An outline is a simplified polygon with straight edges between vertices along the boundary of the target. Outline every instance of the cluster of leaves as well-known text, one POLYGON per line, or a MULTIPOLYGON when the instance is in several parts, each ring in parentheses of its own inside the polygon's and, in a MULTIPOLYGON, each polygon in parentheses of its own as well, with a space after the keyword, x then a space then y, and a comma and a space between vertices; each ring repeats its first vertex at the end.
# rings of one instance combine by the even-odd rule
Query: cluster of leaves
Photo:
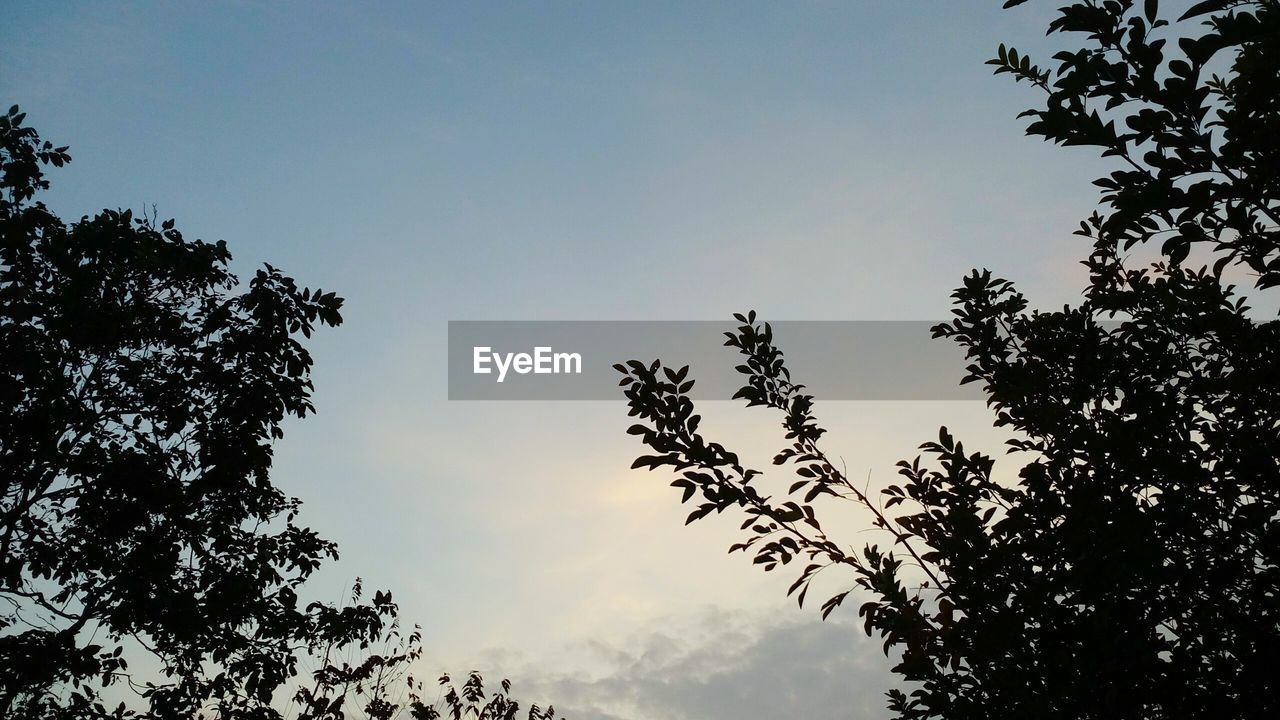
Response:
MULTIPOLYGON (((390 593, 375 592, 372 607, 389 608, 391 620, 376 640, 331 634, 318 635, 305 651, 304 660, 312 662, 311 685, 299 687, 292 698, 298 717, 313 720, 342 720, 349 716, 375 720, 389 720, 406 714, 416 720, 466 720, 518 720, 521 705, 510 696, 511 684, 504 678, 500 683, 500 691, 487 696, 483 678, 478 671, 471 671, 462 685, 456 685, 447 673, 438 677, 436 699, 427 702, 427 684, 411 672, 422 656, 422 632, 417 626, 407 635, 401 634, 390 593)), ((337 629, 351 626, 350 619, 343 615, 367 613, 369 606, 361 604, 362 587, 358 578, 351 594, 351 605, 341 608, 325 607, 321 626, 337 629)), ((528 720, 555 720, 555 709, 532 704, 524 716, 528 720)))
POLYGON ((311 685, 299 685, 292 698, 298 717, 317 720, 343 720, 350 712, 371 720, 390 720, 403 708, 419 701, 416 682, 408 670, 421 654, 421 631, 416 626, 406 637, 400 632, 398 611, 390 592, 376 591, 370 604, 362 604, 363 585, 357 577, 351 593, 350 604, 342 607, 314 604, 316 632, 300 654, 304 663, 310 662, 314 669, 310 671, 311 685), (361 630, 372 623, 378 623, 379 630, 372 634, 361 630))
MULTIPOLYGON (((295 522, 300 504, 269 481, 273 441, 283 437, 282 421, 312 413, 311 357, 299 340, 320 326, 340 324, 342 300, 333 293, 302 288, 269 264, 243 285, 229 271, 226 244, 187 240, 170 222, 110 210, 66 224, 35 197, 50 186, 43 169, 70 161, 65 148, 42 142, 16 106, 0 117, 0 367, 0 716, 17 718, 158 717, 277 718, 277 692, 298 675, 300 658, 311 657, 319 667, 293 698, 301 718, 340 718, 357 709, 370 718, 389 718, 408 707, 421 717, 435 717, 400 680, 418 654, 419 633, 400 640, 396 606, 388 592, 342 607, 300 601, 300 587, 323 561, 337 557, 337 546, 295 522), (159 670, 136 675, 129 666, 139 659, 159 670), (392 693, 409 694, 408 705, 391 700, 392 693), (121 700, 137 695, 143 710, 121 700)), ((487 717, 514 717, 516 705, 503 694, 482 707, 487 717)))
MULTIPOLYGON (((460 688, 456 686, 447 673, 437 680, 442 690, 442 699, 435 705, 428 707, 418 704, 413 709, 414 717, 420 720, 438 720, 445 717, 451 720, 464 720, 469 717, 478 720, 516 720, 519 714, 520 705, 510 697, 510 682, 504 679, 500 682, 501 691, 486 697, 483 680, 478 672, 472 671, 460 688)), ((529 720, 553 720, 557 717, 554 708, 550 706, 544 709, 532 703, 525 717, 529 720)))
MULTIPOLYGON (((1258 275, 1259 288, 1280 284, 1280 244, 1277 239, 1280 211, 1274 201, 1280 193, 1280 107, 1275 81, 1280 74, 1280 11, 1274 1, 1210 0, 1194 3, 1172 24, 1160 17, 1158 0, 1145 0, 1139 10, 1131 0, 1067 4, 1049 26, 1050 33, 1077 33, 1087 36, 1088 46, 1055 53, 1056 69, 1044 70, 1013 48, 1002 47, 989 64, 1045 92, 1045 104, 1021 114, 1032 119, 1026 132, 1059 144, 1097 147, 1103 157, 1118 157, 1125 166, 1096 181, 1110 212, 1082 222, 1079 234, 1097 241, 1088 266, 1112 284, 1119 254, 1140 243, 1161 239, 1161 252, 1173 263, 1182 263, 1196 244, 1221 254, 1214 266, 1216 272, 1237 261, 1258 275), (1226 77, 1212 72, 1227 64, 1226 77), (1194 21, 1203 23, 1198 32, 1188 27, 1194 21), (1224 51, 1235 51, 1228 66, 1224 51)), ((1004 7, 1019 6, 1028 0, 1009 0, 1004 7)))
POLYGON ((765 570, 805 561, 791 590, 802 602, 816 575, 835 566, 853 574, 850 588, 825 600, 824 617, 854 592, 867 633, 881 636, 906 686, 889 691, 889 708, 902 718, 1265 718, 1280 710, 1280 504, 1280 323, 1256 321, 1223 273, 1230 266, 1253 272, 1259 292, 1280 279, 1276 145, 1280 123, 1280 9, 1275 2, 1212 1, 1195 4, 1174 25, 1160 20, 1158 4, 1110 0, 1073 3, 1061 9, 1049 31, 1086 34, 1090 48, 1058 54, 1059 68, 1045 72, 1019 52, 1002 47, 994 64, 1049 93, 1028 131, 1059 143, 1094 146, 1127 166, 1101 180, 1104 210, 1082 225, 1094 248, 1085 262, 1091 277, 1082 304, 1055 312, 1034 312, 1010 282, 975 269, 955 293, 955 317, 932 332, 965 348, 969 364, 961 382, 981 383, 998 426, 1010 431, 1009 450, 1021 464, 1015 481, 993 478, 993 458, 966 450, 944 427, 914 460, 899 463, 900 482, 872 491, 858 488, 822 449, 811 397, 792 379, 768 324, 744 314, 726 342, 747 358, 739 399, 783 412, 787 446, 773 461, 795 472, 786 493, 770 494, 734 454, 700 436, 686 371, 633 361, 619 368, 637 436, 656 453, 640 457, 633 467, 672 467, 686 501, 702 498, 688 521, 730 510, 742 513, 746 539, 730 549, 749 551, 765 570), (866 509, 891 545, 844 551, 819 523, 823 502, 850 501, 866 509), (1159 261, 1135 268, 1126 251, 1163 233, 1180 239, 1162 243, 1159 261), (1200 79, 1205 66, 1224 49, 1233 50, 1227 78, 1200 79), (1211 267, 1187 267, 1190 241, 1222 254, 1211 267), (1160 32, 1181 31, 1182 58, 1166 58, 1160 32), (1133 131, 1119 134, 1112 113, 1133 131))

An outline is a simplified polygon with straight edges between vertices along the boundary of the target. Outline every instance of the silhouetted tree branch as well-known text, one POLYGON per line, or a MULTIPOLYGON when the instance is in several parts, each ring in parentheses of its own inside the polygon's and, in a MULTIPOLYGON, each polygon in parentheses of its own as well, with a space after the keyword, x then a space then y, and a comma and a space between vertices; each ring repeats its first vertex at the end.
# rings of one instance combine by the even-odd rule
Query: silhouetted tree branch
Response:
POLYGON ((968 363, 962 382, 980 382, 998 427, 1010 430, 1009 449, 1023 460, 1016 484, 995 481, 992 457, 967 451, 944 427, 918 458, 897 464, 902 481, 879 488, 881 507, 820 449, 812 397, 793 381, 769 325, 744 314, 726 344, 740 350, 746 382, 737 397, 782 412, 788 446, 773 461, 796 475, 784 493, 771 494, 732 452, 700 435, 686 371, 633 361, 619 366, 636 434, 652 451, 632 467, 672 467, 685 502, 701 497, 688 521, 731 510, 742 515, 745 538, 730 550, 750 550, 766 571, 806 559, 791 590, 802 604, 815 576, 833 566, 849 570, 852 586, 824 601, 824 618, 856 591, 866 632, 882 637, 906 686, 889 690, 889 707, 900 718, 1268 718, 1280 710, 1280 515, 1280 322, 1258 322, 1223 273, 1234 266, 1251 273, 1258 293, 1280 283, 1280 8, 1273 0, 1196 2, 1173 24, 1160 17, 1159 2, 1089 1, 1066 4, 1050 24, 1050 32, 1083 34, 1086 47, 1056 53, 1057 68, 1045 71, 1015 49, 1001 45, 993 66, 1046 92, 1044 106, 1027 111, 1029 133, 1059 144, 1094 147, 1123 166, 1099 180, 1103 209, 1081 223, 1079 234, 1092 240, 1084 302, 1055 312, 1032 311, 1012 283, 975 269, 954 294, 955 318, 932 331, 965 347, 968 363), (867 510, 888 544, 845 554, 819 523, 822 502, 851 501, 867 510), (1146 265, 1129 260, 1130 249, 1159 237, 1159 259, 1146 265), (1207 251, 1213 265, 1192 263, 1194 248, 1207 251))

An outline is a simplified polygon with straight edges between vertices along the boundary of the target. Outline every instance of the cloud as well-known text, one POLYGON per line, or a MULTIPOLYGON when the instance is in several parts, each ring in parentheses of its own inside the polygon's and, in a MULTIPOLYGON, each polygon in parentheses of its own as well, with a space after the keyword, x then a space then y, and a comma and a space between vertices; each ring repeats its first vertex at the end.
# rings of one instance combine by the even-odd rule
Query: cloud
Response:
POLYGON ((736 613, 710 608, 691 620, 675 623, 621 645, 594 642, 584 649, 594 656, 595 673, 546 674, 529 667, 516 675, 519 696, 553 699, 559 715, 575 720, 747 720, 797 717, 867 720, 887 717, 884 695, 893 680, 877 643, 864 637, 855 623, 806 617, 771 618, 759 613, 736 613))

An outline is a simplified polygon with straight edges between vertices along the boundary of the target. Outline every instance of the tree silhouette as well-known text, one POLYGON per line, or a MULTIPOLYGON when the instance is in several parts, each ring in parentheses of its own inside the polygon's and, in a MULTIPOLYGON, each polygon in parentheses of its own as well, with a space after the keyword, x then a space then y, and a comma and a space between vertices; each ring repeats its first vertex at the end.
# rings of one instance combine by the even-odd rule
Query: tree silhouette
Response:
MULTIPOLYGON (((347 607, 299 601, 299 588, 323 560, 337 557, 337 546, 295 522, 300 502, 283 494, 269 479, 273 441, 283 438, 282 420, 311 413, 311 357, 300 342, 319 327, 339 325, 342 300, 332 292, 304 289, 269 264, 242 286, 229 270, 226 244, 186 240, 173 224, 114 210, 66 224, 35 197, 50 186, 43 168, 68 163, 67 148, 42 141, 15 105, 0 120, 0 488, 0 718, 170 717, 273 718, 277 692, 299 674, 299 658, 310 657, 314 670, 292 696, 301 718, 342 718, 349 712, 388 719, 404 708, 425 719, 439 715, 406 671, 420 652, 418 631, 402 639, 391 594, 379 591, 365 604, 358 588, 347 607), (139 677, 130 672, 129 660, 145 656, 159 671, 139 677), (131 690, 143 699, 143 711, 116 700, 131 690)), ((485 702, 478 675, 462 694, 475 715, 488 706, 486 718, 514 718, 518 706, 504 692, 485 702)), ((534 707, 529 718, 551 717, 534 707)))
MULTIPOLYGON (((487 693, 481 673, 472 670, 460 686, 447 673, 438 677, 435 701, 429 701, 428 684, 412 674, 413 666, 422 655, 421 632, 416 626, 407 636, 402 634, 394 619, 373 642, 345 643, 332 637, 319 637, 308 647, 304 657, 312 663, 311 684, 299 686, 292 699, 298 717, 319 720, 341 720, 347 716, 377 720, 389 720, 405 712, 416 720, 463 720, 518 720, 522 706, 510 695, 511 683, 503 678, 497 692, 487 693)), ((553 707, 542 708, 532 703, 523 717, 527 720, 553 720, 557 717, 553 707)), ((360 607, 362 584, 357 580, 351 595, 352 607, 360 607)), ((378 592, 375 596, 375 605, 390 598, 378 592)))
POLYGON ((890 709, 900 718, 1259 718, 1280 716, 1280 401, 1280 324, 1253 320, 1227 274, 1249 273, 1257 295, 1280 282, 1280 8, 1275 1, 1199 1, 1172 23, 1161 18, 1157 1, 1089 0, 1061 7, 1048 30, 1083 35, 1085 47, 1055 54, 1056 68, 1044 71, 1018 50, 1001 46, 992 65, 1045 92, 1044 106, 1027 111, 1029 133, 1059 144, 1095 147, 1122 166, 1101 179, 1102 210, 1081 223, 1078 233, 1092 242, 1082 303, 1056 312, 1033 311, 1011 283, 975 269, 955 293, 955 319, 934 327, 934 336, 961 343, 970 361, 961 382, 979 382, 1020 466, 1016 483, 992 478, 993 458, 966 450, 944 427, 916 459, 898 463, 901 480, 874 492, 850 480, 824 450, 811 396, 792 378, 768 324, 747 313, 725 343, 744 355, 742 400, 783 412, 788 446, 773 460, 797 475, 783 496, 771 494, 734 453, 700 435, 686 371, 635 361, 620 366, 635 434, 652 450, 632 467, 672 467, 685 502, 700 498, 688 522, 731 509, 742 514, 745 538, 729 550, 749 552, 766 571, 805 560, 791 591, 803 605, 814 577, 835 566, 852 574, 852 587, 824 601, 823 618, 854 596, 867 633, 882 636, 903 685, 888 692, 890 709), (818 511, 828 501, 854 502, 869 510, 888 545, 849 550, 828 535, 818 511), (1131 257, 1146 244, 1154 262, 1131 257))

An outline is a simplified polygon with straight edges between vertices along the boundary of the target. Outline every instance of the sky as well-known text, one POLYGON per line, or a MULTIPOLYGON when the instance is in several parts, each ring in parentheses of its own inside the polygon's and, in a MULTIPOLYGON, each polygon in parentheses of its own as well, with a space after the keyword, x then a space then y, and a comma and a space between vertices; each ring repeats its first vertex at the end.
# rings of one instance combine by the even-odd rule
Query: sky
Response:
MULTIPOLYGON (((743 555, 726 556, 737 522, 714 520, 688 527, 669 477, 627 470, 638 453, 621 398, 616 402, 450 402, 444 382, 448 320, 718 320, 751 308, 770 320, 933 320, 947 317, 950 294, 970 267, 985 267, 1015 282, 1037 307, 1058 307, 1079 297, 1083 243, 1069 234, 1097 200, 1089 183, 1104 166, 1085 150, 1060 149, 1026 137, 1016 113, 1037 102, 1032 92, 983 66, 1000 42, 1041 50, 1051 8, 1035 4, 1003 13, 996 2, 865 2, 838 3, 220 3, 8 3, 0 30, 0 100, 21 105, 44 138, 71 146, 73 164, 54 173, 46 203, 69 219, 107 207, 154 208, 191 237, 227 240, 241 275, 269 261, 300 281, 346 297, 343 325, 313 338, 317 415, 290 426, 276 450, 275 481, 305 502, 303 521, 342 546, 342 558, 315 577, 316 596, 337 600, 355 577, 394 593, 406 621, 424 625, 429 671, 478 669, 514 680, 516 694, 579 719, 881 718, 890 675, 877 643, 861 638, 853 606, 825 622, 784 596, 792 576, 760 573, 743 555)), ((980 402, 835 402, 818 402, 831 451, 872 484, 893 479, 893 466, 946 424, 971 446, 999 454, 1001 439, 980 402)), ((759 467, 785 445, 776 417, 723 401, 706 404, 704 431, 759 467)), ((862 544, 866 518, 844 515, 847 543, 862 544)))

